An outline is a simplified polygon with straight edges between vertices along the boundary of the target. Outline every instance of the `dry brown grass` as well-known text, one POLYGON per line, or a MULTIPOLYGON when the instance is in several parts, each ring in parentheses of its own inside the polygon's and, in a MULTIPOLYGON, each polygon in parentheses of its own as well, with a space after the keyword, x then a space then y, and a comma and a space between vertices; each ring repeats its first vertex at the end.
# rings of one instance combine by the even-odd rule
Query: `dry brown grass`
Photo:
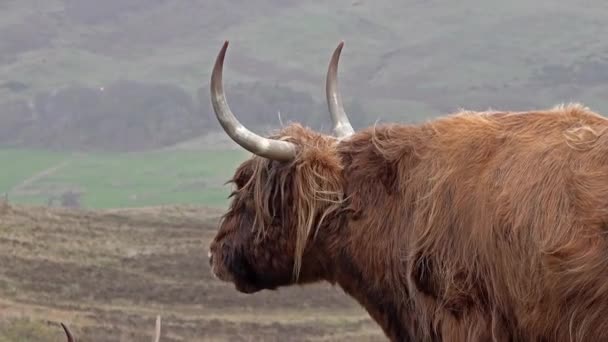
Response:
POLYGON ((16 329, 26 321, 37 323, 53 333, 35 335, 29 341, 66 341, 59 323, 65 321, 79 341, 152 341, 156 317, 162 315, 162 342, 177 341, 336 341, 367 341, 383 339, 380 331, 359 306, 338 289, 320 285, 247 295, 237 293, 232 286, 221 283, 211 277, 206 257, 208 242, 215 232, 219 211, 194 207, 179 206, 97 211, 79 211, 53 208, 17 206, 0 203, 0 330, 16 329))

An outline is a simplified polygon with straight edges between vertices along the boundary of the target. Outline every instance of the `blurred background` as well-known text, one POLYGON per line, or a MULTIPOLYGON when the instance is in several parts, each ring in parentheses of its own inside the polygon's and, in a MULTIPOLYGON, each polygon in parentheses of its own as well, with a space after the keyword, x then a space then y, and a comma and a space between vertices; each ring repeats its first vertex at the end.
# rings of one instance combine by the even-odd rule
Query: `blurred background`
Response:
POLYGON ((330 56, 339 41, 345 40, 338 77, 345 105, 355 130, 379 122, 416 123, 459 110, 520 110, 546 108, 569 101, 579 101, 601 113, 608 110, 608 6, 601 0, 566 1, 394 0, 282 1, 130 0, 1 0, 0 5, 0 195, 0 341, 63 341, 59 320, 67 322, 82 341, 150 341, 157 313, 163 316, 162 341, 383 340, 382 334, 357 305, 340 291, 322 284, 247 296, 210 278, 206 257, 208 241, 227 202, 229 176, 248 154, 229 140, 216 121, 210 104, 208 83, 213 62, 224 40, 230 40, 224 75, 225 88, 230 106, 245 125, 263 135, 294 120, 329 133, 330 123, 324 96, 325 75, 330 56))

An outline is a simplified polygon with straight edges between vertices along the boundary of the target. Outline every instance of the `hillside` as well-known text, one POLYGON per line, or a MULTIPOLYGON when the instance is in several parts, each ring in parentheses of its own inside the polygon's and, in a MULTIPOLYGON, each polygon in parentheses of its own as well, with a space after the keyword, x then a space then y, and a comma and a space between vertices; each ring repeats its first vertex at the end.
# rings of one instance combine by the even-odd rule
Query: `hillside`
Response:
POLYGON ((213 60, 224 39, 232 41, 227 60, 226 85, 232 107, 246 123, 277 127, 279 110, 284 119, 300 120, 320 128, 328 126, 323 97, 323 79, 329 56, 339 40, 347 41, 341 64, 341 87, 356 128, 381 120, 417 121, 463 107, 474 109, 518 109, 549 106, 566 101, 582 101, 598 111, 608 111, 608 66, 605 22, 608 14, 604 1, 590 0, 579 3, 553 0, 496 2, 473 0, 447 2, 431 0, 379 1, 340 0, 327 3, 316 0, 307 2, 264 0, 255 2, 191 0, 113 0, 101 2, 90 0, 11 0, 0 3, 0 128, 0 138, 19 131, 1 144, 93 148, 109 141, 132 149, 168 145, 195 138, 218 127, 210 115, 207 84, 213 60), (120 102, 115 103, 97 94, 114 88, 109 98, 120 102), (64 89, 79 86, 87 89, 63 94, 64 89), (56 102, 56 111, 41 110, 56 102))
POLYGON ((238 293, 233 287, 212 278, 206 258, 206 248, 215 231, 219 211, 183 206, 171 206, 124 210, 84 211, 5 205, 0 201, 0 315, 0 342, 12 342, 65 341, 59 322, 67 323, 80 342, 150 341, 153 334, 156 314, 162 317, 162 342, 193 341, 281 341, 288 337, 290 341, 373 341, 382 336, 379 329, 359 306, 339 290, 325 285, 309 286, 248 295, 238 293))

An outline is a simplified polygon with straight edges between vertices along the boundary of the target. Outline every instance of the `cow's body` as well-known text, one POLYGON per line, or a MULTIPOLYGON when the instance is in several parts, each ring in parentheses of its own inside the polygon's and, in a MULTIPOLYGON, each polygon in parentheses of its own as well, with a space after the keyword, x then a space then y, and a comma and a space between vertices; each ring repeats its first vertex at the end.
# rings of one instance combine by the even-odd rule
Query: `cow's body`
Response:
POLYGON ((333 259, 340 260, 338 283, 362 303, 394 341, 410 339, 416 341, 442 337, 450 341, 482 341, 494 338, 500 341, 527 341, 602 340, 608 330, 608 153, 608 121, 579 106, 568 106, 548 111, 510 114, 504 113, 465 113, 437 120, 421 126, 390 125, 357 133, 338 148, 345 162, 346 196, 350 197, 353 210, 339 239, 345 242, 333 259))
POLYGON ((370 128, 354 133, 347 120, 336 90, 335 73, 340 46, 332 58, 328 74, 327 89, 329 107, 339 139, 294 124, 270 138, 258 137, 240 125, 226 104, 221 85, 221 71, 226 43, 216 62, 212 79, 212 98, 218 118, 232 139, 257 155, 240 165, 232 180, 237 189, 210 249, 212 272, 223 281, 232 282, 239 291, 249 293, 291 285, 325 281, 338 285, 364 306, 392 341, 600 341, 608 332, 608 120, 582 106, 570 105, 544 111, 475 113, 463 112, 418 125, 394 124, 370 128))

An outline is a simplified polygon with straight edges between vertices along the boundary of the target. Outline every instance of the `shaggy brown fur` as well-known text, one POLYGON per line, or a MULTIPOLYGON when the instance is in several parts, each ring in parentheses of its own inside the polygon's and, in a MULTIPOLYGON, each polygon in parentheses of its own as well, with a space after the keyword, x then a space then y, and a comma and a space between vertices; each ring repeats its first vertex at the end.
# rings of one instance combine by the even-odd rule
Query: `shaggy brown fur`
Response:
POLYGON ((211 247, 213 272, 221 279, 233 282, 239 291, 250 292, 323 280, 338 285, 365 307, 392 341, 601 341, 608 330, 608 140, 608 120, 581 106, 571 105, 544 111, 475 113, 463 112, 419 125, 388 125, 366 129, 341 142, 294 124, 277 135, 299 145, 299 157, 287 164, 255 157, 240 165, 233 180, 237 188, 231 206, 211 247))

